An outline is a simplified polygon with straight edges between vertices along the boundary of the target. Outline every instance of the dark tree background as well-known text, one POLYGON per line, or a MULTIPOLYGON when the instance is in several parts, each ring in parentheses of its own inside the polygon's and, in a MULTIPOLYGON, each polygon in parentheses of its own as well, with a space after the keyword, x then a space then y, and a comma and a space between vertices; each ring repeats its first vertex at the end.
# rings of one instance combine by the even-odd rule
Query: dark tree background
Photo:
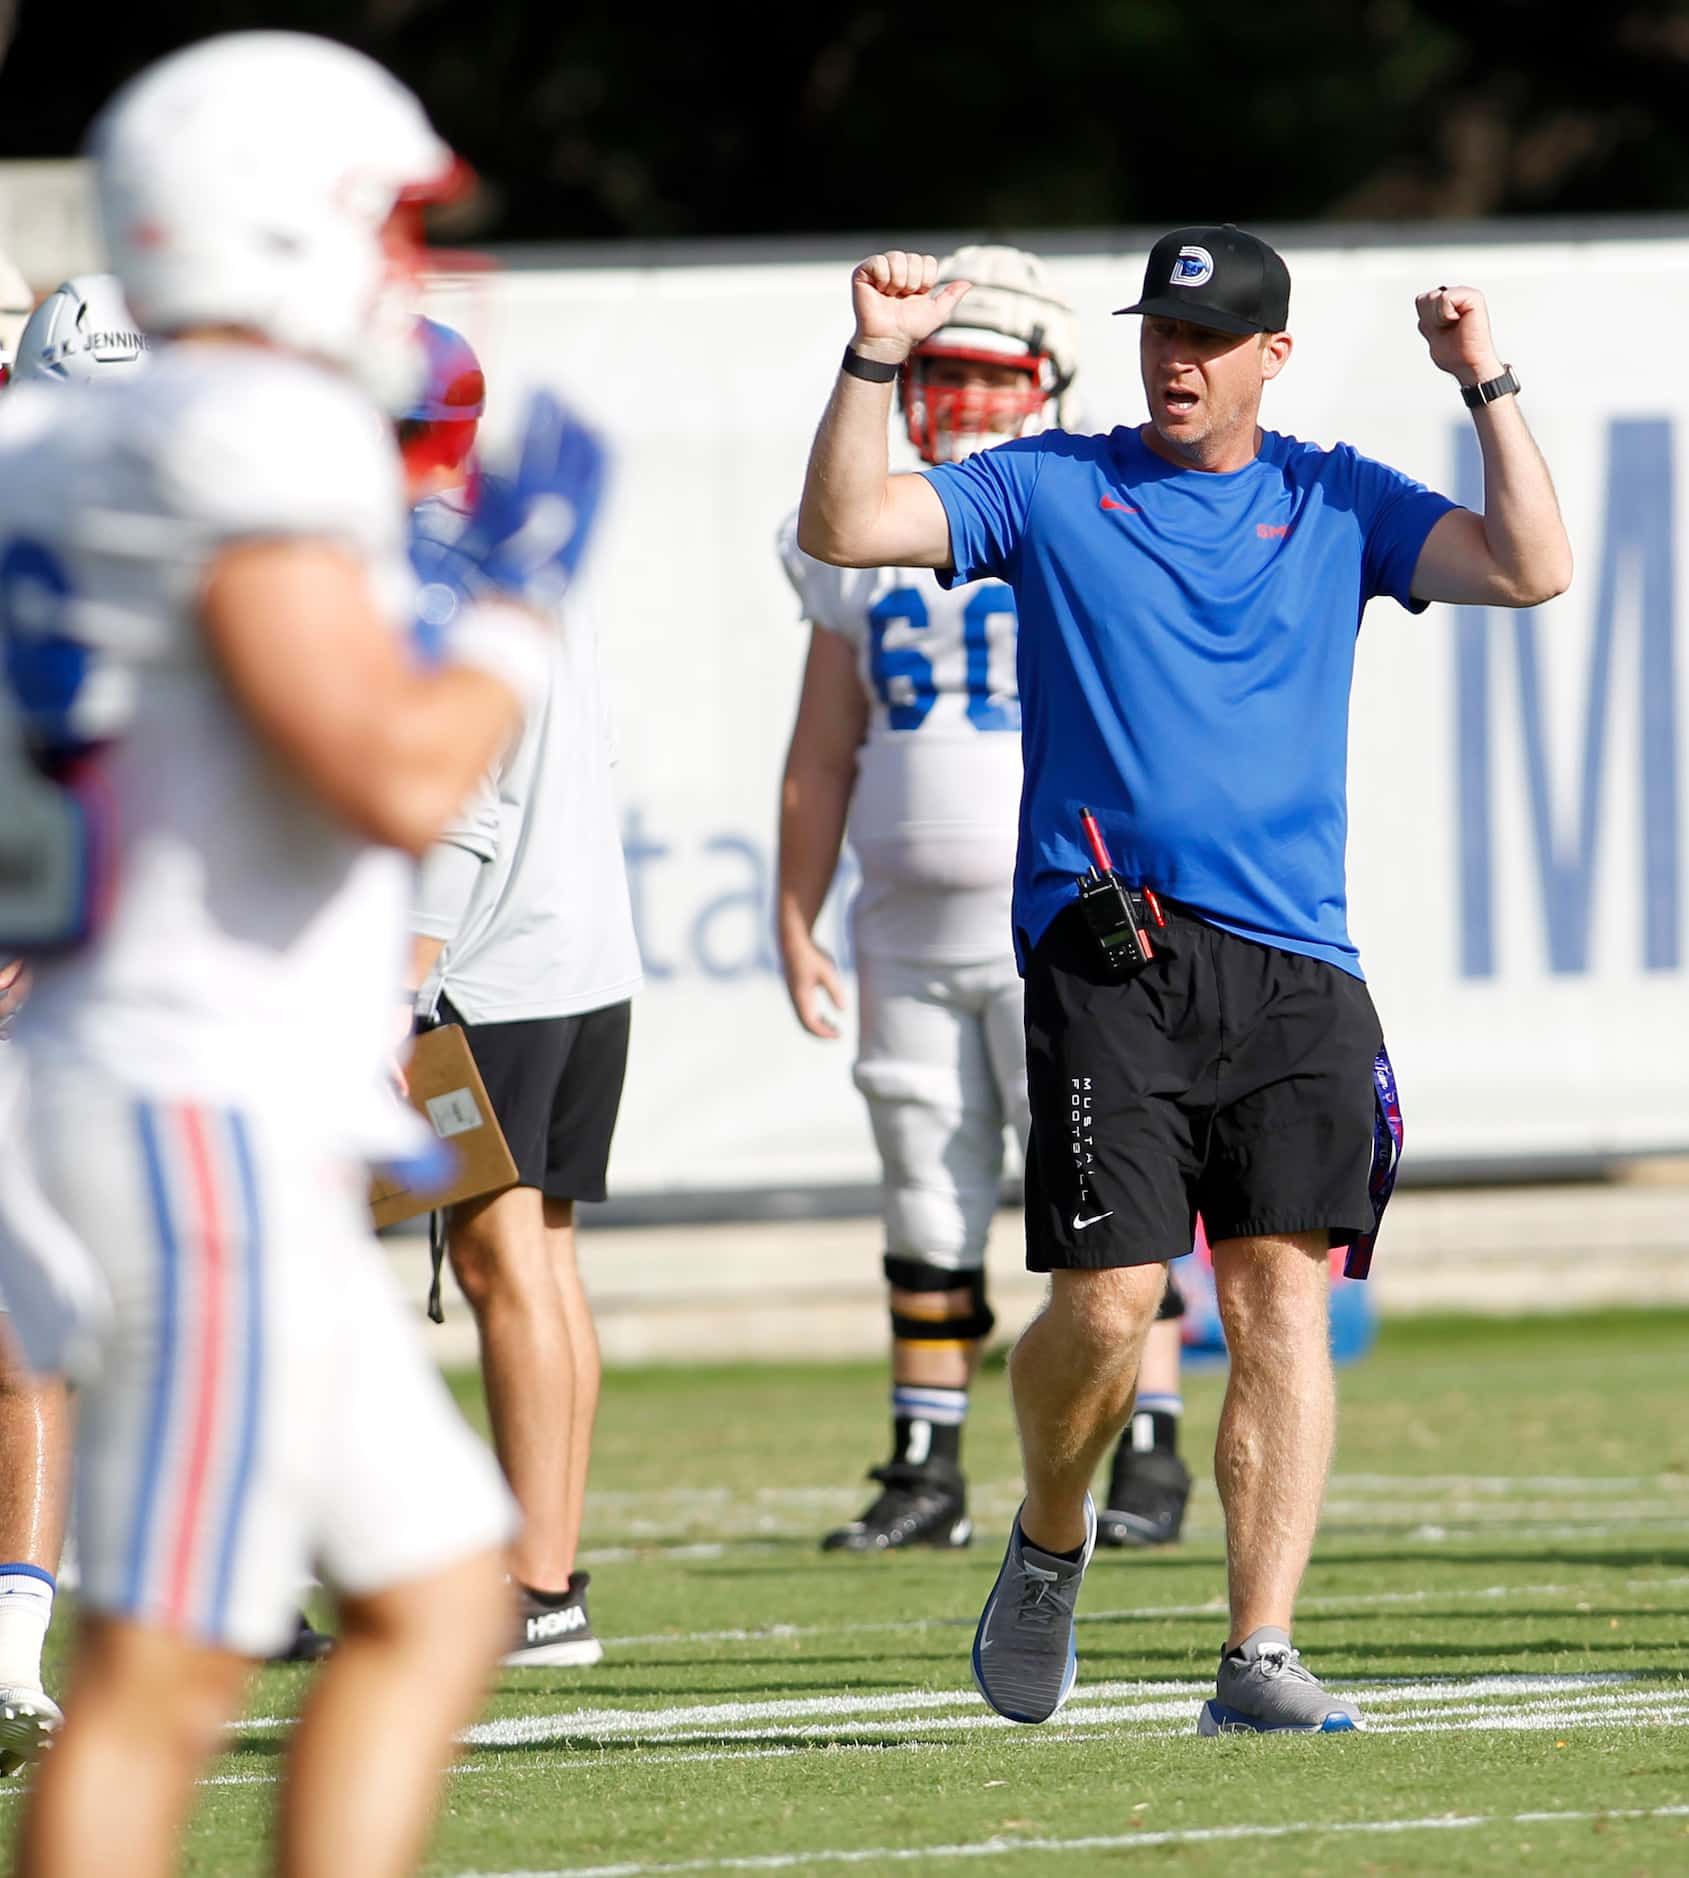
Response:
POLYGON ((12 42, 0 75, 0 155, 73 154, 96 107, 120 80, 163 51, 215 30, 289 25, 345 39, 382 59, 421 94, 440 128, 485 179, 466 232, 484 241, 589 240, 954 228, 1095 228, 1204 219, 1339 221, 1689 210, 1689 142, 1682 130, 1689 65, 1689 5, 1616 0, 1605 10, 1508 0, 1062 0, 728 7, 545 5, 542 0, 306 0, 189 0, 76 15, 40 0, 15 0, 12 42))

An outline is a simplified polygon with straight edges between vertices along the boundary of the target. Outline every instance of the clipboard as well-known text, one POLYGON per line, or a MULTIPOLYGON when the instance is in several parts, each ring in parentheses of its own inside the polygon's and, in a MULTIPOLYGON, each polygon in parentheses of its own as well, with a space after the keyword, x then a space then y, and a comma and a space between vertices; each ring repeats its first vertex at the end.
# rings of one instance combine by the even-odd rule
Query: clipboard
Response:
POLYGON ((368 1202, 377 1231, 433 1210, 507 1188, 517 1181, 518 1171, 490 1102, 461 1024, 447 1024, 424 1031, 415 1040, 406 1069, 409 1102, 453 1153, 457 1168, 448 1186, 427 1188, 409 1187, 380 1172, 372 1177, 368 1202))

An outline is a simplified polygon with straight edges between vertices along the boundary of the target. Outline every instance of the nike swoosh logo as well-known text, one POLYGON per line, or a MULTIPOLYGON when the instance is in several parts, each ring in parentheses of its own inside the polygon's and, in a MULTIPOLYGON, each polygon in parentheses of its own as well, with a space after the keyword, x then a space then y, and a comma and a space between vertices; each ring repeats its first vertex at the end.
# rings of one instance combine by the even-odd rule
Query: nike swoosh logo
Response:
POLYGON ((1119 502, 1104 494, 1100 501, 1100 509, 1107 511, 1115 511, 1134 515, 1139 513, 1138 509, 1129 505, 1119 502))
POLYGON ((1076 1213, 1072 1222, 1074 1231, 1080 1231, 1102 1220, 1112 1216, 1112 1209, 1083 1219, 1076 1213))

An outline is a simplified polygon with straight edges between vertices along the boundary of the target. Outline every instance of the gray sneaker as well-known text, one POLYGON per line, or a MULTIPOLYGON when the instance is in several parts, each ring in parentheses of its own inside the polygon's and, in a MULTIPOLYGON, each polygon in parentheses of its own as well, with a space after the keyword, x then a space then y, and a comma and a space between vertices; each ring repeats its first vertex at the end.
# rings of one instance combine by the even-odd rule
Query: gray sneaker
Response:
POLYGON ((1017 1513, 1002 1567, 981 1615, 971 1653, 975 1681, 987 1703, 998 1713, 1018 1723, 1042 1723, 1060 1709, 1076 1683, 1075 1613, 1079 1588, 1097 1540, 1097 1516, 1089 1494, 1084 1506, 1086 1533, 1083 1554, 1078 1563, 1042 1552, 1025 1541, 1017 1513))
POLYGON ((1365 1728, 1355 1703, 1331 1695, 1302 1663, 1285 1630, 1262 1626, 1245 1639, 1235 1654, 1223 1654, 1219 1663, 1216 1698, 1203 1705, 1196 1729, 1202 1737, 1228 1732, 1347 1732, 1365 1728))

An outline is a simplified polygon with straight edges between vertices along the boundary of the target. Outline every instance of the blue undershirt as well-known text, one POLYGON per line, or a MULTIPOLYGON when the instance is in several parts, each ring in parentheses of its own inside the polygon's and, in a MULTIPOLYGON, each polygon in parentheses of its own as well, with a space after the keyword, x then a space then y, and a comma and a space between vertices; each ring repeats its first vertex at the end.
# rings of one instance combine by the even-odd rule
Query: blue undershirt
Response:
POLYGON ((953 569, 938 576, 947 586, 995 575, 1016 589, 1024 773, 1012 920, 1020 965, 1091 865, 1078 814, 1082 805, 1095 812, 1118 871, 1190 906, 1217 927, 1363 975, 1347 926, 1345 870, 1348 711, 1356 638, 1366 601, 1383 594, 1418 612, 1410 587, 1424 539, 1453 502, 1343 444, 1329 451, 1268 431, 1250 464, 1229 474, 1181 469, 1149 451, 1134 428, 1091 437, 1044 432, 926 472, 948 512, 953 569))

